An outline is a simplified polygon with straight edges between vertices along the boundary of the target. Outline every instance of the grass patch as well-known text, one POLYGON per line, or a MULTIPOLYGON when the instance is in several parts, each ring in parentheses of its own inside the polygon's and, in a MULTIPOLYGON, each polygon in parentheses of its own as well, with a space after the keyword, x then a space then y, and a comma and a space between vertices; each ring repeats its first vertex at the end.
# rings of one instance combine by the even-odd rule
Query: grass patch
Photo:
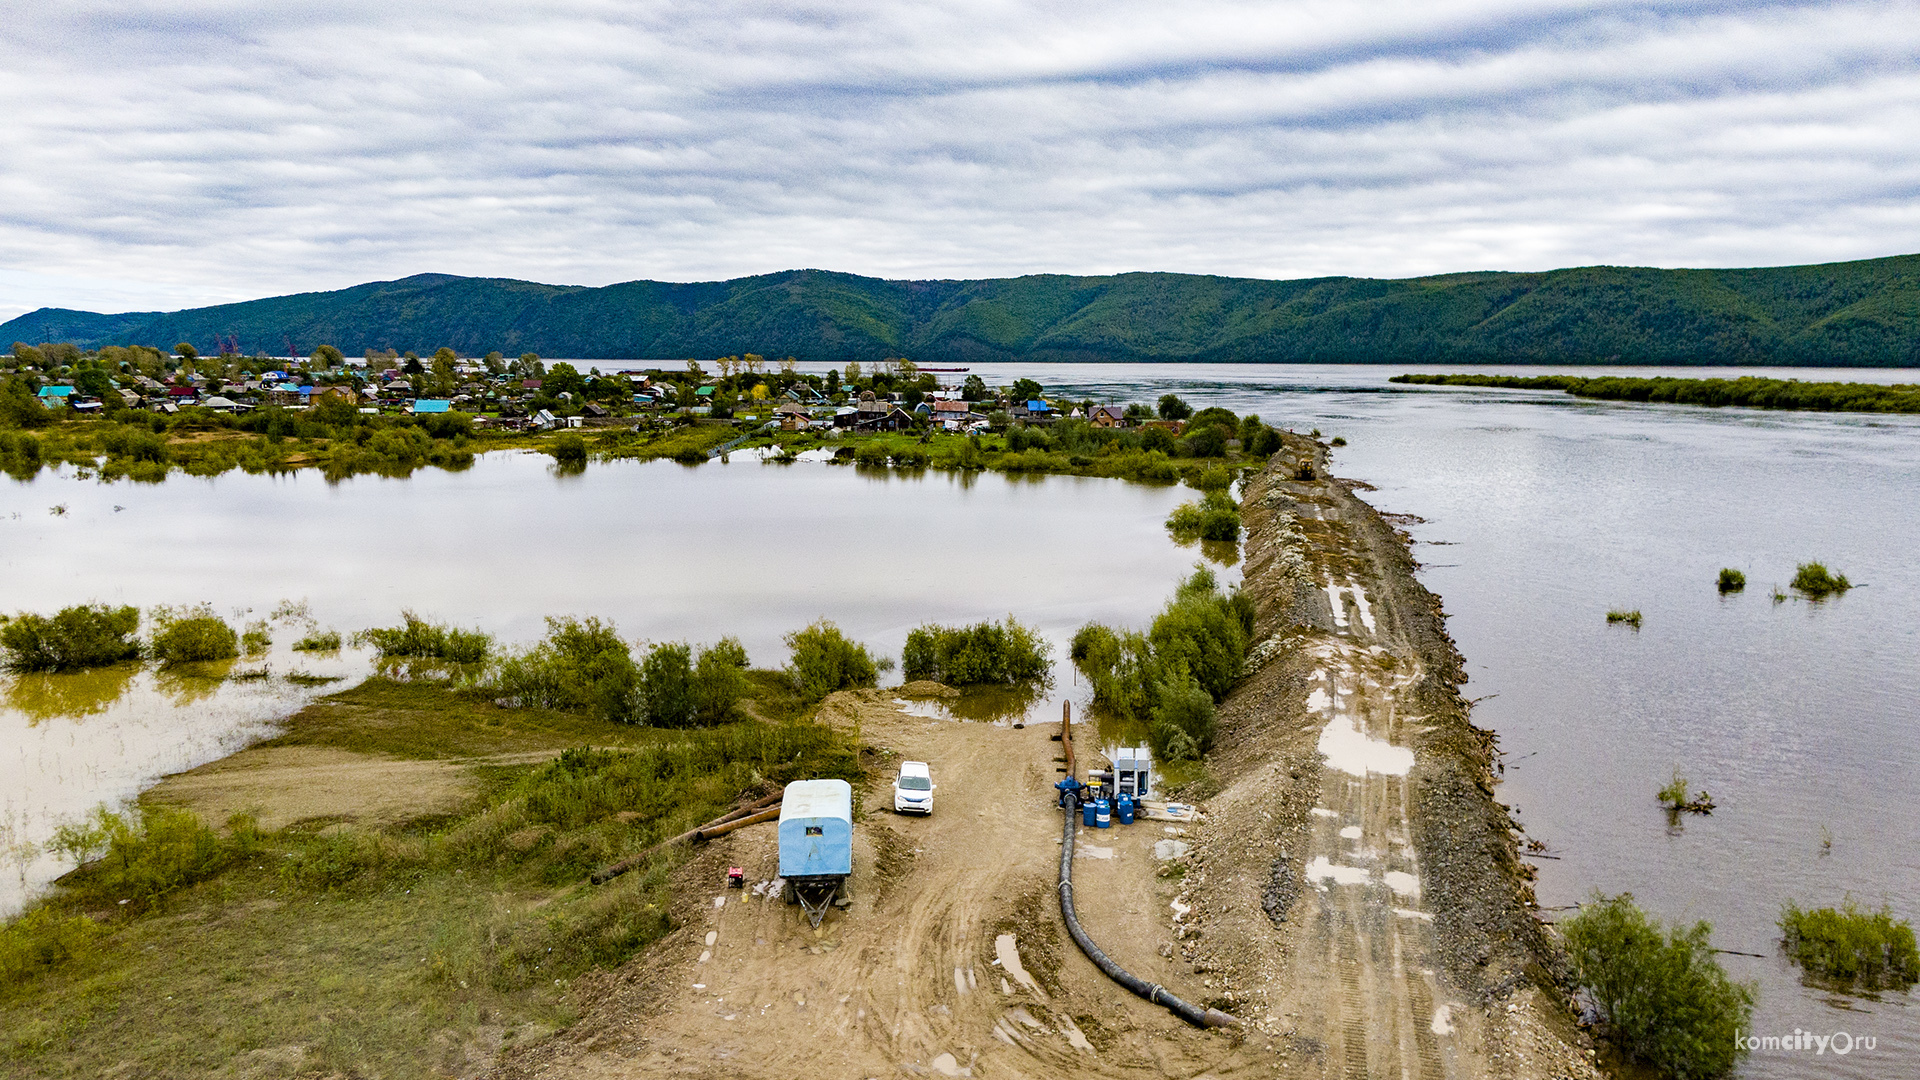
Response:
POLYGON ((1610 624, 1625 624, 1637 630, 1642 626, 1642 613, 1637 609, 1630 610, 1614 609, 1607 612, 1606 621, 1610 624))
POLYGON ((1783 933, 1782 946, 1786 953, 1808 976, 1836 987, 1872 991, 1887 988, 1907 990, 1920 980, 1920 958, 1913 929, 1909 921, 1894 919, 1888 906, 1875 911, 1860 911, 1849 896, 1839 910, 1831 907, 1804 910, 1789 901, 1777 923, 1783 933))
POLYGON ((182 810, 148 809, 131 818, 102 813, 70 831, 74 851, 100 856, 26 916, 0 930, 0 1075, 36 1076, 276 1074, 420 1077, 465 1074, 499 1045, 541 1036, 574 1019, 567 989, 577 976, 622 962, 672 929, 671 851, 604 887, 583 884, 586 871, 716 815, 740 797, 803 776, 856 776, 859 766, 852 744, 824 724, 742 722, 684 732, 649 729, 536 710, 504 709, 445 686, 377 679, 303 709, 280 742, 446 757, 482 750, 575 747, 543 762, 483 766, 480 796, 461 813, 385 832, 313 822, 264 835, 245 817, 215 831, 182 810), (614 739, 630 739, 629 749, 604 749, 614 739))
POLYGON ((1845 575, 1832 572, 1822 563, 1815 561, 1800 564, 1791 583, 1792 588, 1812 599, 1823 599, 1829 596, 1844 593, 1852 587, 1845 575))
POLYGON ((1728 1075, 1745 1051, 1736 1044, 1736 1035, 1748 1029, 1756 991, 1752 985, 1733 982, 1714 958, 1707 922, 1665 930, 1635 904, 1630 893, 1608 898, 1596 893, 1577 915, 1561 923, 1577 983, 1591 999, 1605 1023, 1608 1035, 1624 1054, 1678 1080, 1707 1080, 1728 1075))

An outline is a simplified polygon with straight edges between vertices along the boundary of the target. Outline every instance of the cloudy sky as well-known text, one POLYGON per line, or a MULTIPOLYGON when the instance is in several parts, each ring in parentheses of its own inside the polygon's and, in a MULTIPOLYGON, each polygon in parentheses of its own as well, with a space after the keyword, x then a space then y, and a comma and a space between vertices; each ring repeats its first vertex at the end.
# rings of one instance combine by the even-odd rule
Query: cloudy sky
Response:
POLYGON ((638 278, 702 280, 806 266, 901 278, 1158 269, 1269 277, 1412 274, 1606 263, 1712 266, 1781 264, 1920 252, 1920 4, 1452 0, 1034 3, 988 0, 757 2, 750 0, 330 0, 326 4, 236 0, 40 1, 11 5, 0 35, 0 319, 46 304, 108 311, 173 308, 436 271, 594 285, 638 278))

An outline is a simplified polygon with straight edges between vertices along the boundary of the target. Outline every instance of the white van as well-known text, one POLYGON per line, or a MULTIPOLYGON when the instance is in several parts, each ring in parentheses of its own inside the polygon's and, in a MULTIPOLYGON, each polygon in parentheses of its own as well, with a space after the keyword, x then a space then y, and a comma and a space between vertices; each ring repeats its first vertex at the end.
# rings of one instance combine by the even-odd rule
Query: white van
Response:
POLYGON ((894 799, 894 808, 897 813, 915 813, 930 814, 932 809, 932 793, 934 788, 927 763, 915 761, 903 761, 893 783, 894 799))

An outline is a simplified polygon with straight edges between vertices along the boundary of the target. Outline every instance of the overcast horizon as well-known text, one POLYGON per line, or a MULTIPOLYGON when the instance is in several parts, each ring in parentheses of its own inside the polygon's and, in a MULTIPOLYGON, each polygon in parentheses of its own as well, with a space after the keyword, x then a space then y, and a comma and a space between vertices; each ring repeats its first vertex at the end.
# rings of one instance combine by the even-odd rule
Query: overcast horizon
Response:
POLYGON ((1003 3, 613 4, 595 0, 264 8, 231 0, 38 4, 0 26, 6 164, 0 168, 0 321, 44 305, 101 311, 170 310, 438 272, 595 286, 636 279, 713 280, 802 268, 916 279, 1164 271, 1270 278, 1541 270, 1593 264, 1714 267, 1830 262, 1920 252, 1920 11, 1915 4, 1439 0, 1336 7, 1292 2, 1088 5, 1003 3))

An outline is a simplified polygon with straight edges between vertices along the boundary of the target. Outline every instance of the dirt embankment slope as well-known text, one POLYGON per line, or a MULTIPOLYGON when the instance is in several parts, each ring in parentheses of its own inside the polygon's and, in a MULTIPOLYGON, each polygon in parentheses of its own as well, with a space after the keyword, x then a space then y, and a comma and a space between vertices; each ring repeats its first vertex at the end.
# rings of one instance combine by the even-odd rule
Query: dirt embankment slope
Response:
POLYGON ((793 906, 722 887, 726 867, 743 866, 750 884, 773 879, 778 861, 771 826, 744 828, 700 850, 679 873, 677 930, 642 957, 580 987, 583 1019, 568 1032, 506 1056, 496 1075, 510 1078, 887 1076, 1112 1077, 1538 1078, 1594 1076, 1577 1033, 1540 977, 1541 941, 1504 813, 1491 796, 1491 739, 1468 724, 1458 663, 1434 598, 1417 584, 1404 541, 1341 481, 1284 479, 1304 457, 1325 477, 1323 450, 1297 439, 1249 487, 1248 587, 1259 601, 1261 645, 1252 672, 1225 704, 1204 821, 1185 827, 1152 822, 1080 833, 1074 877, 1082 924, 1120 964, 1186 998, 1240 1014, 1240 1028, 1199 1032, 1108 982, 1071 944, 1058 917, 1054 725, 1023 728, 916 716, 884 690, 835 695, 820 710, 823 721, 854 727, 873 752, 873 778, 857 795, 852 904, 814 933, 793 906), (885 778, 899 757, 929 761, 939 789, 931 818, 895 817, 885 778), (1168 865, 1155 859, 1154 842, 1177 838, 1193 850, 1168 865))
POLYGON ((1321 1075, 1347 1077, 1592 1076, 1589 1050, 1541 965, 1553 952, 1531 910, 1530 872, 1518 860, 1512 823, 1494 796, 1493 737, 1470 724, 1460 657, 1446 632, 1439 600, 1416 581, 1407 539, 1353 493, 1353 484, 1329 478, 1325 447, 1291 436, 1287 446, 1245 491, 1245 584, 1260 610, 1252 670, 1222 710, 1222 738, 1211 765, 1221 789, 1209 800, 1210 820, 1196 855, 1185 953, 1245 1001, 1242 1012, 1315 1057, 1321 1075))

